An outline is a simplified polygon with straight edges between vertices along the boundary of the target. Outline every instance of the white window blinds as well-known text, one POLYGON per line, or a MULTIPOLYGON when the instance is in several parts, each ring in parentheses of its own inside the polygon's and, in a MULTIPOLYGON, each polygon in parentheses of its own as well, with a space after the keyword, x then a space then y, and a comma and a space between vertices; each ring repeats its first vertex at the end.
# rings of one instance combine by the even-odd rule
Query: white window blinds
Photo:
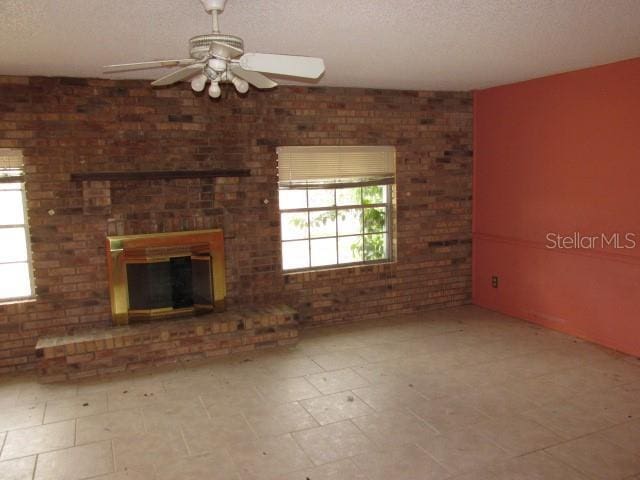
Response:
POLYGON ((395 148, 390 146, 364 146, 308 147, 286 146, 277 148, 278 161, 279 188, 333 188, 341 186, 359 186, 373 184, 390 184, 395 182, 395 148))
POLYGON ((0 177, 10 177, 19 176, 22 174, 23 166, 23 158, 20 150, 14 149, 2 148, 0 151, 0 177))

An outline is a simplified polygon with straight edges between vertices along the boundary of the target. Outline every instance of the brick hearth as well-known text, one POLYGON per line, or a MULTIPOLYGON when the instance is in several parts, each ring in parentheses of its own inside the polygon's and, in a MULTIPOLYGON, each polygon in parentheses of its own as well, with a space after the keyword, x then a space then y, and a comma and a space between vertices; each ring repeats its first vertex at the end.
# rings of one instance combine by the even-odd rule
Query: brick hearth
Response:
POLYGON ((297 312, 288 306, 276 306, 248 307, 237 308, 221 313, 209 314, 192 318, 160 321, 109 328, 98 329, 72 335, 43 337, 39 340, 36 347, 36 354, 40 359, 38 371, 42 381, 51 382, 111 374, 123 371, 180 362, 186 362, 223 354, 293 344, 298 341, 298 325, 297 312))

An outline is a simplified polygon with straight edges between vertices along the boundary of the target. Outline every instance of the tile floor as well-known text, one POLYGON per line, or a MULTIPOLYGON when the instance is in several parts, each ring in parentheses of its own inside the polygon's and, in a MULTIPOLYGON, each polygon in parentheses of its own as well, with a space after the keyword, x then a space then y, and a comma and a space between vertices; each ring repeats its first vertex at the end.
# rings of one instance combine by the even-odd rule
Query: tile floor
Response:
POLYGON ((296 348, 216 359, 204 364, 72 384, 40 385, 31 377, 0 379, 0 478, 4 480, 156 479, 263 480, 400 480, 405 479, 530 480, 640 480, 640 361, 570 337, 475 307, 460 307, 391 320, 307 331, 296 348))

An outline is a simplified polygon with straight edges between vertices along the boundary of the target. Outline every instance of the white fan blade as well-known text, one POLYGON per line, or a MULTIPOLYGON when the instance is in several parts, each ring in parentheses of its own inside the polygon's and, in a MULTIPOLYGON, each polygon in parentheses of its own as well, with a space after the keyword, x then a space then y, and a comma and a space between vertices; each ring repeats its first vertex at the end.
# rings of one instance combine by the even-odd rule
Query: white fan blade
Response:
POLYGON ((152 86, 162 86, 172 84, 192 76, 202 71, 204 67, 204 63, 198 63, 183 68, 162 77, 151 83, 152 86))
POLYGON ((278 84, 274 81, 263 75, 261 73, 245 70, 238 65, 231 65, 230 68, 233 74, 245 80, 254 86, 260 89, 268 89, 276 87, 278 84))
POLYGON ((109 73, 132 70, 153 69, 151 68, 171 67, 191 65, 198 60, 192 59, 183 59, 181 60, 168 60, 144 62, 125 64, 111 65, 103 67, 105 73, 109 73))
POLYGON ((226 59, 231 59, 239 57, 243 52, 242 50, 237 48, 214 40, 211 44, 209 51, 211 55, 221 58, 226 59))
POLYGON ((284 75, 316 79, 325 71, 324 61, 320 58, 300 56, 271 54, 249 53, 243 55, 240 59, 240 66, 245 70, 284 75))

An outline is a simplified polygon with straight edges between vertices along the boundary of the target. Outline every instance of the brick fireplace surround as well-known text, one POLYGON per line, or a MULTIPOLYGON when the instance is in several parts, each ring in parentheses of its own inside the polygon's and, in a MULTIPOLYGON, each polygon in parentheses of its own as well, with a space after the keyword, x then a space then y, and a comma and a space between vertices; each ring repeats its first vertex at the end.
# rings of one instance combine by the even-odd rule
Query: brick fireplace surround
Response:
POLYGON ((299 311, 301 326, 325 325, 469 303, 471 286, 471 230, 472 108, 471 93, 395 91, 333 88, 282 87, 270 92, 252 91, 242 98, 228 88, 218 102, 192 92, 188 85, 153 90, 147 82, 62 78, 0 77, 0 148, 20 148, 24 156, 37 296, 35 300, 0 305, 0 374, 36 368, 35 344, 39 336, 68 334, 111 324, 104 245, 106 236, 219 228, 225 232, 228 305, 285 303, 299 311), (397 147, 397 262, 384 265, 285 275, 281 271, 275 150, 278 145, 378 145, 397 147), (84 183, 70 180, 71 173, 105 171, 208 169, 217 168, 249 168, 252 176, 241 178, 120 181, 84 183))

